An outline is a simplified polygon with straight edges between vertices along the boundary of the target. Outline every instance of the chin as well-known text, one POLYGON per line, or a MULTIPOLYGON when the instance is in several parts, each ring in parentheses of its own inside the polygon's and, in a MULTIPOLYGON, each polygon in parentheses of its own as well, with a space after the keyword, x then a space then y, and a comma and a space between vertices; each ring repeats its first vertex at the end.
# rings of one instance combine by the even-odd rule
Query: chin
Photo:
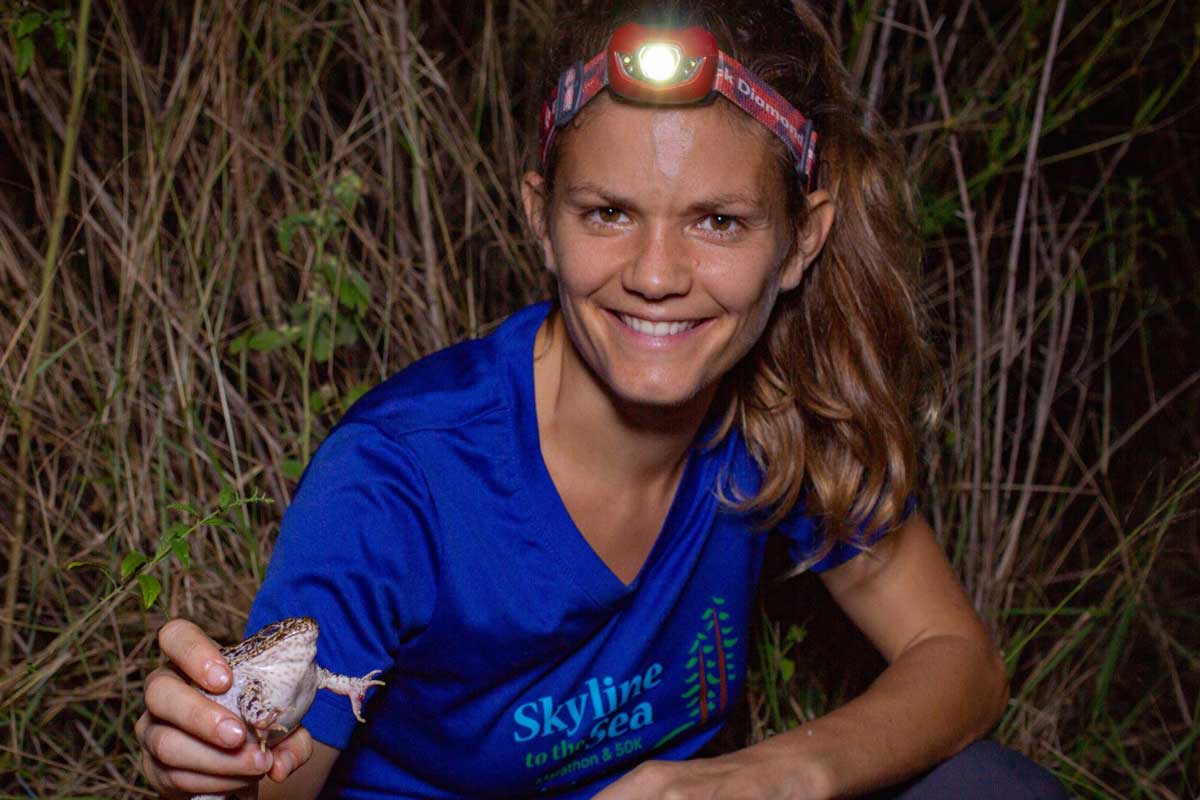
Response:
POLYGON ((645 409, 682 410, 696 402, 702 402, 704 392, 696 387, 679 383, 653 383, 627 384, 609 385, 612 393, 620 403, 645 409))

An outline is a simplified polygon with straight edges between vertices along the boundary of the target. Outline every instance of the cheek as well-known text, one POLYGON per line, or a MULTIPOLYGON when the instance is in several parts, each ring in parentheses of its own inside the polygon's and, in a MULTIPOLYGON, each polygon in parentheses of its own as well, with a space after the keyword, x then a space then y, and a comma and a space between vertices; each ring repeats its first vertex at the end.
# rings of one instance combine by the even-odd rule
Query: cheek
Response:
POLYGON ((598 291, 619 274, 625 255, 615 239, 589 237, 581 233, 569 222, 558 226, 552 242, 560 295, 565 299, 569 297, 587 297, 598 291))
POLYGON ((712 297, 726 310, 751 318, 769 315, 778 293, 778 269, 772 269, 764 264, 765 259, 748 257, 737 259, 709 270, 706 284, 712 297))

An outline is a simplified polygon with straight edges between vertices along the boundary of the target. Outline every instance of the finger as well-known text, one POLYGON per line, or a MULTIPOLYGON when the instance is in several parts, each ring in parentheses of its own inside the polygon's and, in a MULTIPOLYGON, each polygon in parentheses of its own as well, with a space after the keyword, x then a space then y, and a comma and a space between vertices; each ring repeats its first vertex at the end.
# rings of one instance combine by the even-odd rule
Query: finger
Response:
POLYGON ((273 760, 272 752, 261 752, 257 744, 248 743, 239 748, 231 750, 212 746, 187 734, 176 727, 151 720, 145 729, 143 740, 144 751, 155 763, 163 768, 230 778, 240 778, 244 785, 246 778, 259 778, 271 767, 273 760))
POLYGON ((232 680, 232 674, 220 651, 220 647, 192 622, 184 619, 175 619, 168 622, 159 630, 158 637, 159 646, 165 656, 189 678, 210 692, 221 693, 228 689, 232 680))
POLYGON ((245 789, 258 783, 257 778, 248 781, 245 777, 213 775, 182 768, 171 767, 157 761, 147 754, 143 754, 142 769, 151 785, 165 797, 186 799, 198 794, 213 794, 222 796, 245 789))
POLYGON ((144 689, 144 697, 149 714, 158 721, 179 728, 188 734, 212 745, 227 748, 239 747, 247 741, 245 726, 237 715, 201 694, 196 688, 188 684, 175 672, 166 668, 159 668, 147 677, 144 689))
POLYGON ((274 762, 268 775, 272 779, 277 782, 281 782, 310 759, 313 753, 313 741, 310 734, 303 726, 299 726, 290 734, 271 749, 274 755, 274 762))

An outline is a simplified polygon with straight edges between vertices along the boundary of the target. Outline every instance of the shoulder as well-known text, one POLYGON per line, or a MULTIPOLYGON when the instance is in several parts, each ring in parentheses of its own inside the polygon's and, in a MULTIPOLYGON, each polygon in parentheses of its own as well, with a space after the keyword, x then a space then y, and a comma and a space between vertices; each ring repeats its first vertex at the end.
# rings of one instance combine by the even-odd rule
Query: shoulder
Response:
POLYGON ((522 358, 531 358, 532 338, 547 313, 548 304, 542 303, 527 307, 513 314, 488 336, 450 346, 418 360, 366 393, 347 413, 338 426, 355 425, 370 426, 392 439, 425 430, 460 428, 473 420, 510 410, 513 397, 514 372, 520 370, 522 358))

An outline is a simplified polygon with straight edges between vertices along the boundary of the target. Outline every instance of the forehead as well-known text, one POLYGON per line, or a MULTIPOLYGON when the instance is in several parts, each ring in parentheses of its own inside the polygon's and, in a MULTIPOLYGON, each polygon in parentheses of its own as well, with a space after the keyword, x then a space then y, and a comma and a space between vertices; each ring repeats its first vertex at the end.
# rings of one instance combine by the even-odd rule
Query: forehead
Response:
POLYGON ((671 108, 640 106, 611 99, 606 93, 598 96, 577 116, 558 141, 558 164, 556 181, 581 181, 603 185, 616 181, 630 188, 656 189, 666 192, 757 195, 768 201, 784 197, 783 173, 772 133, 721 97, 703 106, 671 108))

